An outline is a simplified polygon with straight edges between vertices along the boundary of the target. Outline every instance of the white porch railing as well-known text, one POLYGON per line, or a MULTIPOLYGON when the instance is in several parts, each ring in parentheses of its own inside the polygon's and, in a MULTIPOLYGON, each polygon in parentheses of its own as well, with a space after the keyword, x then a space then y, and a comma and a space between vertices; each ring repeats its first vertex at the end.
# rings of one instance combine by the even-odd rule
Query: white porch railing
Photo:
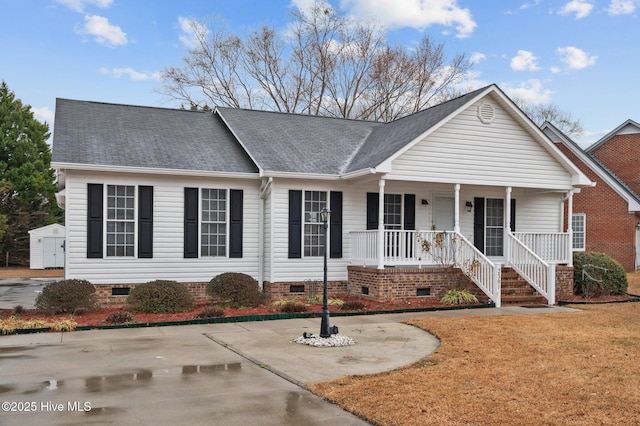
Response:
POLYGON ((572 251, 570 243, 570 235, 567 233, 546 233, 524 232, 514 232, 512 235, 523 243, 541 258, 544 262, 559 264, 572 264, 572 251))
MULTIPOLYGON (((478 250, 461 234, 450 231, 423 231, 385 230, 383 239, 385 246, 383 251, 384 255, 382 264, 391 266, 414 265, 418 267, 430 265, 459 267, 499 308, 500 304, 500 285, 499 268, 478 250)), ((351 264, 378 265, 377 252, 377 229, 367 231, 351 231, 352 249, 351 264)))
POLYGON ((548 300, 548 304, 552 305, 555 304, 555 264, 546 262, 519 239, 514 236, 511 232, 506 232, 506 243, 507 250, 506 257, 509 265, 533 287, 548 300))

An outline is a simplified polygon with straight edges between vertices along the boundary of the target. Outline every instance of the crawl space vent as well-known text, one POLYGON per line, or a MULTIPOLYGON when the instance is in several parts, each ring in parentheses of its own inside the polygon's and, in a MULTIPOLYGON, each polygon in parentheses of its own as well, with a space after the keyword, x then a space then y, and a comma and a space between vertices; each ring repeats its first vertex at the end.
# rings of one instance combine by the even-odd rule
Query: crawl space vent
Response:
POLYGON ((487 103, 483 103, 478 106, 478 117, 483 124, 490 124, 494 121, 495 111, 493 105, 487 103))

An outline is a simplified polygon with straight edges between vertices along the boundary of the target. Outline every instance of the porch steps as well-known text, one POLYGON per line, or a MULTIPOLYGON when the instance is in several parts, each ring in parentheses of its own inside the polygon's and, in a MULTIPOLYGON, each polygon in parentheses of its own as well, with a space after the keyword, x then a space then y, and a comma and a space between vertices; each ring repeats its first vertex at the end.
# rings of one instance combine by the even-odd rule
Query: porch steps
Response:
POLYGON ((508 267, 503 267, 501 270, 501 301, 502 305, 512 306, 541 305, 547 305, 547 299, 541 295, 532 287, 514 270, 508 267))

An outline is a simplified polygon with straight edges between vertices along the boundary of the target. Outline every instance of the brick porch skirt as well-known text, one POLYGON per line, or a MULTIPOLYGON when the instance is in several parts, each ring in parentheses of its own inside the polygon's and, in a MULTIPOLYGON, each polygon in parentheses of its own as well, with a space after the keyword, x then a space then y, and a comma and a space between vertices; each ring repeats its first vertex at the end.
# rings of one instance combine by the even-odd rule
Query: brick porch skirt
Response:
POLYGON ((390 268, 380 269, 357 266, 348 266, 348 275, 351 294, 372 299, 377 301, 408 300, 419 298, 430 298, 439 299, 448 291, 452 289, 465 289, 475 295, 481 303, 487 303, 489 299, 459 268, 430 267, 420 268, 390 268))

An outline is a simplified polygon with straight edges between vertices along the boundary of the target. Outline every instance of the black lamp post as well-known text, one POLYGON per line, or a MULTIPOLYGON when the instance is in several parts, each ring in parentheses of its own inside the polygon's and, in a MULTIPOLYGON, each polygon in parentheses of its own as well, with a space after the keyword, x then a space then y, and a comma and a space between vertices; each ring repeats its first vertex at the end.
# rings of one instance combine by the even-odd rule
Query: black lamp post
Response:
POLYGON ((327 338, 334 334, 338 333, 338 327, 330 327, 329 317, 330 317, 328 306, 328 295, 327 272, 328 246, 327 248, 328 221, 331 211, 325 207, 320 212, 322 217, 324 234, 324 275, 323 296, 322 315, 321 322, 320 337, 327 338))

